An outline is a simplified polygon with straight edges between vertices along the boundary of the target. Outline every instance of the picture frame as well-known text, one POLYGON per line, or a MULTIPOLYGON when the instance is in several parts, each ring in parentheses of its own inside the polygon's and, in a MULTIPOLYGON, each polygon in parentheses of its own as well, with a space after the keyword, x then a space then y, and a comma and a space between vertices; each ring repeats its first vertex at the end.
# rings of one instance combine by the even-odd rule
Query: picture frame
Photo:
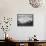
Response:
POLYGON ((17 14, 17 26, 33 26, 33 14, 17 14))

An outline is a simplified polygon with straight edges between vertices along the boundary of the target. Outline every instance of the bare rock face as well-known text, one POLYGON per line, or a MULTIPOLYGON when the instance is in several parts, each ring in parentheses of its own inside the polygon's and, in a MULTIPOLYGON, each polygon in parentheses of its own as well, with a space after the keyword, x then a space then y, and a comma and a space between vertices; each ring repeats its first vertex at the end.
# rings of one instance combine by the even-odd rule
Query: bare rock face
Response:
POLYGON ((42 1, 40 0, 29 0, 30 5, 32 5, 32 7, 37 8, 41 5, 42 1))

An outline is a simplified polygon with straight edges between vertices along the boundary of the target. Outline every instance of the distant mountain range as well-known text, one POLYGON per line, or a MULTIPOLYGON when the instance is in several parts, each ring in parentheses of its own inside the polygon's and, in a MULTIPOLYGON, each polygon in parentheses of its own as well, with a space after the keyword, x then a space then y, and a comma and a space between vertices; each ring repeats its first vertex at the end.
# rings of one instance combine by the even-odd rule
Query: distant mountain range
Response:
POLYGON ((29 21, 25 23, 20 23, 22 22, 17 21, 18 26, 33 26, 33 21, 29 21))

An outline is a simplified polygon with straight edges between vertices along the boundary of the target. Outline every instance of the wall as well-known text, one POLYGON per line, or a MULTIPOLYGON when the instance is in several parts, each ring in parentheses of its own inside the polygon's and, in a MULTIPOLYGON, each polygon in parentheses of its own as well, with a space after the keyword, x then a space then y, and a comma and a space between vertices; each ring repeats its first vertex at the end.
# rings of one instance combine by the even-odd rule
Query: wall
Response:
MULTIPOLYGON (((46 35, 45 31, 45 27, 44 29, 45 25, 45 16, 43 15, 46 15, 45 11, 46 13, 46 8, 44 8, 45 6, 44 7, 36 8, 31 7, 28 0, 0 0, 0 18, 4 16, 9 17, 13 17, 13 21, 12 24, 10 31, 7 32, 9 33, 18 40, 26 40, 30 38, 28 37, 32 37, 35 33, 37 35, 37 39, 41 40, 45 40, 45 33, 46 35), (27 14, 25 13, 29 14, 33 14, 34 16, 34 26, 32 27, 18 27, 17 24, 17 14, 20 14, 18 13, 27 14)), ((3 32, 1 30, 0 33, 1 31, 0 35, 2 35, 1 33, 3 32)), ((1 40, 2 38, 5 39, 1 36, 0 37, 1 40)))

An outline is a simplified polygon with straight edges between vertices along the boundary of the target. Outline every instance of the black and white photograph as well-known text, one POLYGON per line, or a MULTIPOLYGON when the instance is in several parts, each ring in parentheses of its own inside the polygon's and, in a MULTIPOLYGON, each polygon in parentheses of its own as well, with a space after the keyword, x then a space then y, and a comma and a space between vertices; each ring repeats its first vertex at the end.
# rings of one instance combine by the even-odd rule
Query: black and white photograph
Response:
POLYGON ((17 14, 17 26, 33 26, 33 14, 17 14))

